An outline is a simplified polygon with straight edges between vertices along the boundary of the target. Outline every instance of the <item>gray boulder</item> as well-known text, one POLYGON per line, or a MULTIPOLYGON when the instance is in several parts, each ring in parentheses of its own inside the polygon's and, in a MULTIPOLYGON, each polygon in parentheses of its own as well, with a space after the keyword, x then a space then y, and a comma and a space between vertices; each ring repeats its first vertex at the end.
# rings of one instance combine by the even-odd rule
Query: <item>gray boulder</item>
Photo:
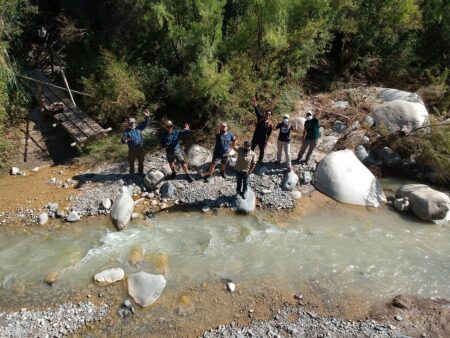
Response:
POLYGON ((212 155, 210 150, 199 145, 193 145, 188 149, 187 154, 187 159, 190 166, 196 168, 204 166, 212 160, 212 155))
POLYGON ((331 136, 325 136, 322 140, 322 141, 318 146, 318 148, 324 152, 328 153, 332 151, 339 138, 340 137, 329 135, 331 136))
POLYGON ((128 287, 128 292, 130 296, 134 299, 136 303, 143 307, 149 306, 157 300, 160 296, 162 292, 166 285, 166 281, 163 275, 155 275, 144 272, 140 272, 130 276, 127 281, 128 287))
POLYGON ((38 220, 39 225, 44 225, 48 222, 49 218, 48 213, 46 212, 44 212, 40 214, 39 213, 38 220))
POLYGON ((362 164, 351 150, 343 150, 329 153, 325 158, 320 161, 314 174, 314 184, 315 188, 330 197, 344 203, 378 207, 382 202, 386 202, 385 196, 380 184, 373 174, 362 164))
POLYGON ((124 270, 120 268, 111 268, 96 274, 94 277, 95 282, 98 284, 103 286, 108 285, 121 280, 124 278, 125 274, 124 270))
POLYGON ((173 198, 175 195, 177 190, 175 186, 172 182, 165 182, 160 189, 161 197, 164 198, 173 198))
POLYGON ((298 176, 294 171, 289 171, 285 176, 282 185, 282 189, 286 191, 292 191, 297 185, 299 181, 299 177, 298 176))
POLYGON ((246 198, 244 199, 239 195, 237 196, 236 201, 236 211, 241 213, 245 213, 247 214, 251 213, 255 210, 256 204, 256 199, 255 194, 251 188, 249 187, 246 193, 246 198))
POLYGON ((127 188, 123 186, 122 192, 114 201, 111 211, 111 218, 114 225, 118 230, 122 230, 127 227, 127 226, 130 221, 134 208, 135 204, 129 193, 127 188))
POLYGON ((377 88, 377 97, 386 102, 396 100, 401 100, 411 102, 424 104, 423 100, 422 99, 418 94, 400 90, 389 88, 377 88))
POLYGON ((68 222, 76 222, 80 220, 80 217, 76 211, 72 211, 66 216, 65 220, 68 222))
POLYGON ((165 177, 165 176, 161 171, 157 170, 150 170, 146 175, 144 179, 144 184, 152 191, 157 190, 163 181, 165 177))
POLYGON ((380 128, 385 128, 390 132, 395 132, 399 130, 403 130, 408 131, 422 126, 428 117, 428 113, 427 110, 423 104, 399 100, 394 100, 378 105, 373 109, 372 116, 377 127, 380 128))
POLYGON ((433 189, 426 185, 420 184, 408 184, 400 187, 396 192, 396 198, 408 198, 411 211, 417 216, 423 220, 428 221, 436 221, 450 219, 450 198, 445 194, 433 189))
POLYGON ((402 163, 402 159, 399 154, 390 148, 388 147, 383 147, 383 148, 379 150, 378 154, 381 159, 382 160, 384 165, 388 167, 397 167, 401 165, 402 163))

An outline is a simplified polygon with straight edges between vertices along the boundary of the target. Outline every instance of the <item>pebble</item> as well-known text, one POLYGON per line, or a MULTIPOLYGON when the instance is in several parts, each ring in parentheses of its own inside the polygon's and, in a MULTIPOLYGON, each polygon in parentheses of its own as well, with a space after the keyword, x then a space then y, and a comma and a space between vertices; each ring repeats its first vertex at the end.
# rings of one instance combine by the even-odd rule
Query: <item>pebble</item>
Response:
POLYGON ((404 319, 399 315, 395 315, 394 318, 396 321, 401 321, 404 319))

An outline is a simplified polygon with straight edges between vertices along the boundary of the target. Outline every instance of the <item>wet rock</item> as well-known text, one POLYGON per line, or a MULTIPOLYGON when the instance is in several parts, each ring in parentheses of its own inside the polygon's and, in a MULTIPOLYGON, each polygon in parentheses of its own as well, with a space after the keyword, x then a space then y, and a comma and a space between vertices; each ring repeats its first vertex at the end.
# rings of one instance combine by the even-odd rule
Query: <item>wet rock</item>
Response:
POLYGON ((132 213, 133 213, 135 204, 133 200, 128 192, 126 187, 123 187, 122 192, 114 201, 111 211, 111 218, 113 223, 118 230, 122 230, 127 227, 130 221, 132 213))
POLYGON ((58 272, 53 271, 55 272, 50 272, 45 276, 44 281, 46 283, 49 285, 53 285, 56 281, 58 276, 58 272))
POLYGON ((111 268, 96 274, 94 277, 94 279, 99 285, 104 286, 114 283, 123 279, 125 275, 125 273, 123 269, 119 268, 111 268))
POLYGON ((406 198, 398 198, 394 200, 393 204, 395 209, 402 212, 407 211, 409 210, 410 206, 410 204, 408 198, 404 197, 406 198))
POLYGON ((66 221, 71 222, 76 222, 80 220, 80 217, 76 211, 72 211, 65 217, 66 221))
POLYGON ((404 130, 409 131, 422 126, 428 117, 428 112, 424 105, 420 103, 416 103, 400 100, 394 100, 376 106, 372 112, 372 116, 378 128, 385 128, 391 132, 395 132, 399 130, 404 130))
POLYGON ((127 281, 128 285, 128 291, 129 295, 133 298, 136 303, 143 307, 149 306, 155 302, 160 296, 162 292, 166 285, 166 281, 163 275, 155 275, 144 272, 140 272, 130 276, 127 281))
POLYGON ((395 194, 396 198, 408 198, 410 203, 410 209, 414 214, 423 220, 428 221, 434 221, 450 219, 450 198, 445 194, 433 189, 426 185, 420 184, 408 184, 400 187, 395 194))
POLYGON ((187 159, 190 166, 191 167, 196 168, 204 166, 210 162, 211 162, 212 158, 212 156, 211 152, 207 149, 199 145, 193 145, 188 149, 187 154, 187 159))
POLYGON ((131 216, 131 218, 132 220, 139 219, 143 220, 144 219, 144 215, 140 213, 134 212, 133 212, 131 216))
POLYGON ((378 88, 377 91, 377 97, 386 102, 396 100, 400 100, 417 103, 424 104, 423 99, 418 94, 390 88, 378 88))
POLYGON ((101 205, 105 210, 109 210, 111 208, 112 204, 112 203, 111 199, 108 198, 104 198, 101 203, 101 205))
POLYGON ((380 184, 373 174, 359 161, 352 151, 348 150, 342 150, 340 151, 332 152, 319 162, 314 175, 314 184, 315 188, 328 196, 345 203, 378 207, 381 203, 386 202, 385 196, 380 184))
POLYGON ((176 193, 176 189, 175 185, 172 182, 168 181, 170 182, 165 182, 160 189, 161 196, 164 198, 172 198, 174 197, 176 193))
POLYGON ((144 248, 140 246, 135 246, 137 247, 132 248, 128 260, 130 264, 136 266, 140 264, 144 259, 144 248))
POLYGON ((44 225, 48 222, 49 218, 48 213, 46 212, 41 213, 38 217, 38 221, 39 225, 44 225))
POLYGON ((282 189, 286 191, 291 191, 297 186, 299 179, 298 175, 293 171, 289 171, 285 176, 282 185, 282 189))
POLYGON ((236 211, 239 212, 248 214, 254 211, 256 207, 256 198, 255 194, 251 188, 249 187, 246 193, 246 197, 244 200, 239 194, 236 198, 236 211))
POLYGON ((382 160, 384 165, 388 167, 397 167, 401 165, 402 163, 402 159, 399 154, 390 148, 388 147, 383 147, 382 149, 378 151, 378 155, 382 160))
POLYGON ((146 175, 144 179, 144 183, 148 189, 149 188, 152 191, 157 190, 163 181, 165 177, 165 176, 161 171, 157 170, 150 170, 146 175))
POLYGON ((13 175, 19 175, 20 171, 21 170, 17 167, 12 167, 10 171, 10 174, 13 175))

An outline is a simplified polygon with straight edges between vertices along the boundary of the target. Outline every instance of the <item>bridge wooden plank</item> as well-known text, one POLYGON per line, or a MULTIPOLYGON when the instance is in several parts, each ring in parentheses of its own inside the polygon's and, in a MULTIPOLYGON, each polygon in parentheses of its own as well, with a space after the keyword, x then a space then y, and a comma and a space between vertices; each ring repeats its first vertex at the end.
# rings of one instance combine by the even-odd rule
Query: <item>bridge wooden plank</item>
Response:
MULTIPOLYGON (((95 137, 100 134, 104 134, 106 131, 84 112, 79 107, 73 106, 72 102, 67 97, 64 91, 53 87, 42 85, 42 94, 47 98, 46 103, 49 104, 57 102, 62 102, 64 106, 64 110, 62 113, 55 115, 55 118, 62 123, 64 128, 71 134, 73 135, 77 142, 83 142, 87 139, 95 137)), ((45 83, 52 83, 41 71, 32 71, 28 73, 33 77, 45 83)), ((38 93, 37 89, 33 91, 37 97, 38 93)))

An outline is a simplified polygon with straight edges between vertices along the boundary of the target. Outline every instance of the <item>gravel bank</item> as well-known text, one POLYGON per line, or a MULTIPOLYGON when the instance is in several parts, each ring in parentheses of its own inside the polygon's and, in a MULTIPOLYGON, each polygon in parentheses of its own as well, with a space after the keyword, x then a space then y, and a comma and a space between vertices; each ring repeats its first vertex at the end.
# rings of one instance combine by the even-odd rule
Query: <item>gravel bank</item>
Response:
POLYGON ((65 303, 55 307, 44 310, 28 310, 24 308, 17 312, 0 312, 0 337, 58 337, 68 335, 86 326, 100 321, 108 315, 108 305, 104 304, 99 307, 91 302, 81 302, 76 304, 70 303, 65 303))
POLYGON ((228 325, 221 325, 217 328, 204 333, 202 338, 220 338, 267 337, 340 337, 404 337, 399 333, 395 327, 389 324, 379 323, 372 320, 358 321, 341 320, 333 317, 321 317, 312 312, 306 311, 302 305, 297 307, 286 307, 278 312, 273 319, 264 321, 254 321, 250 325, 243 327, 239 327, 232 323, 228 325), (293 320, 291 318, 298 318, 293 320))

